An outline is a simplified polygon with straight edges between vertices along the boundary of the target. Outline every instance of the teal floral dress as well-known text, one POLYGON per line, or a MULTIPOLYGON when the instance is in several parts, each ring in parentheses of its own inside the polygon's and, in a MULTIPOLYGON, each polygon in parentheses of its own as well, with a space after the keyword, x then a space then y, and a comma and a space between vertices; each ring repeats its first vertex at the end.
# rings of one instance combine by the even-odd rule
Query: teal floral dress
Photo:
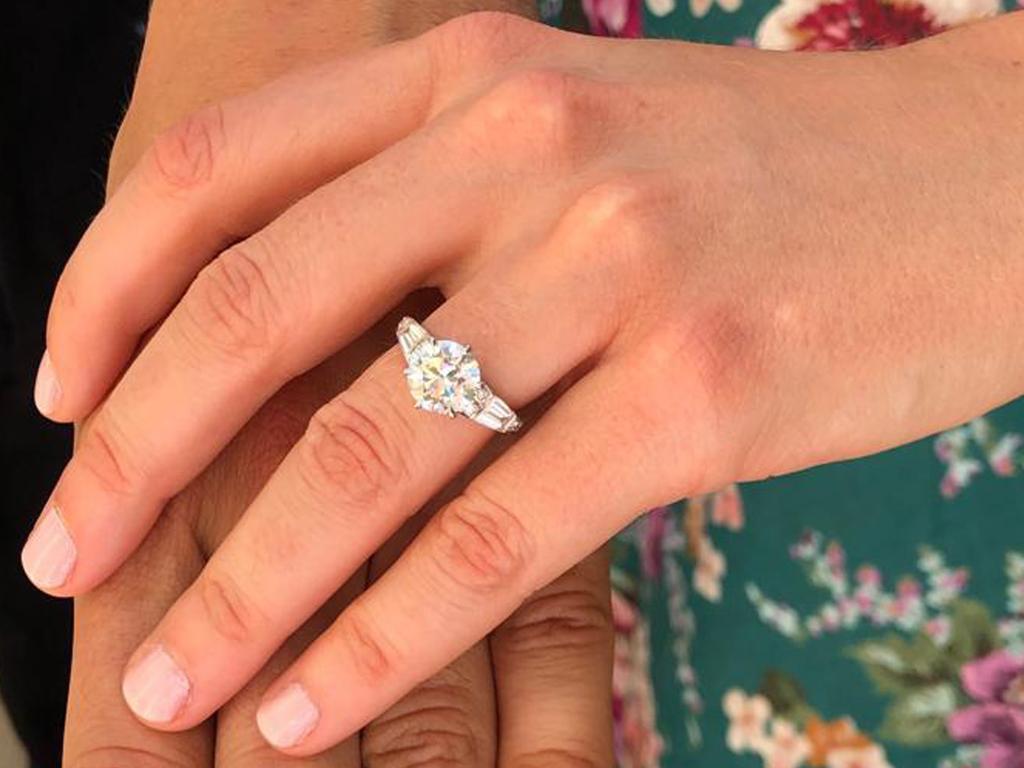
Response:
MULTIPOLYGON (((613 612, 617 630, 615 682, 616 747, 621 768, 760 768, 1024 768, 1024 398, 948 432, 879 455, 740 486, 650 512, 615 540, 613 612)), ((779 50, 852 50, 900 45, 976 19, 1011 10, 999 0, 583 0, 582 9, 543 0, 542 13, 551 24, 581 19, 598 35, 666 37, 779 50)))

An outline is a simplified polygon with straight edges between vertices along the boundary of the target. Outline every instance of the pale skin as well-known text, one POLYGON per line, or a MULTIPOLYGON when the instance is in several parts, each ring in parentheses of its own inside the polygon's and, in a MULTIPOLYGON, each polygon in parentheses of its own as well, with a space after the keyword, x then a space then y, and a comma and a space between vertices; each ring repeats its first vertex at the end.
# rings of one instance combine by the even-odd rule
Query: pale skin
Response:
MULTIPOLYGON (((1024 229, 1019 224, 1024 185, 1024 18, 1007 16, 897 50, 862 54, 775 54, 673 43, 594 40, 495 14, 468 16, 408 41, 301 73, 195 115, 159 137, 100 215, 72 258, 55 295, 47 339, 61 394, 42 403, 52 418, 72 419, 99 408, 52 497, 75 548, 74 567, 40 586, 57 595, 78 595, 104 580, 141 540, 170 496, 191 480, 277 388, 361 334, 413 289, 436 288, 446 301, 422 321, 434 334, 472 344, 490 384, 516 408, 554 391, 554 405, 431 519, 405 552, 268 688, 257 717, 265 738, 290 755, 314 755, 346 738, 499 625, 533 592, 598 547, 645 508, 717 487, 876 452, 958 423, 1024 392, 1024 229), (310 718, 299 735, 276 718, 284 698, 310 718), (143 332, 168 316, 117 382, 143 332)), ((156 651, 169 661, 162 670, 187 691, 148 724, 171 731, 192 727, 218 710, 381 543, 479 452, 490 436, 477 425, 413 410, 393 347, 320 410, 197 578, 127 664, 127 689, 156 651)))
MULTIPOLYGON (((612 638, 608 601, 607 563, 602 553, 590 558, 537 593, 495 631, 347 740, 315 756, 286 758, 267 744, 256 728, 255 711, 266 688, 374 577, 386 569, 435 510, 498 452, 490 451, 380 548, 318 612, 281 645, 265 665, 212 719, 180 732, 151 730, 133 716, 121 695, 120 673, 135 647, 197 575, 302 431, 310 415, 389 347, 396 315, 274 395, 205 471, 169 503, 142 545, 109 580, 76 600, 74 652, 63 764, 67 768, 108 768, 127 765, 151 768, 267 768, 286 764, 314 768, 400 768, 440 763, 461 768, 522 767, 558 764, 612 766, 610 677, 612 638)), ((370 4, 358 15, 332 1, 285 8, 275 0, 207 3, 157 1, 152 8, 141 69, 129 111, 115 144, 108 185, 112 195, 158 130, 201 105, 255 86, 301 63, 362 49, 403 34, 401 30, 380 29, 378 14, 388 11, 388 3, 370 4), (200 73, 182 62, 203 63, 200 73)), ((428 11, 454 15, 459 9, 447 1, 442 9, 419 3, 420 15, 403 13, 402 22, 429 26, 441 20, 428 11)), ((402 311, 428 314, 437 305, 436 298, 422 294, 405 302, 402 311)))

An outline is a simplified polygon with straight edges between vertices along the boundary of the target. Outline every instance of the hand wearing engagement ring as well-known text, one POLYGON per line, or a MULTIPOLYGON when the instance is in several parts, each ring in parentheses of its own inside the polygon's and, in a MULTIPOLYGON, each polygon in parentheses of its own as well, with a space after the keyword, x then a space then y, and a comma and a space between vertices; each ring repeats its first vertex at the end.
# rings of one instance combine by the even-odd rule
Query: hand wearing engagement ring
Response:
POLYGON ((283 642, 403 524, 470 465, 475 470, 402 553, 267 690, 259 720, 269 741, 293 756, 314 754, 351 735, 496 627, 536 591, 650 508, 727 485, 872 453, 958 423, 1021 393, 1024 381, 1020 315, 1024 236, 1010 205, 978 213, 993 188, 1024 189, 1019 132, 1011 130, 1024 107, 1024 92, 1003 59, 970 28, 918 46, 915 54, 815 57, 664 43, 596 40, 493 14, 466 18, 421 37, 270 86, 203 114, 162 140, 97 217, 61 280, 51 320, 53 370, 62 376, 64 416, 84 397, 83 372, 130 362, 92 418, 27 549, 30 575, 53 594, 80 594, 114 571, 176 493, 217 456, 273 392, 358 336, 411 293, 427 289, 438 301, 422 325, 405 323, 406 344, 393 346, 320 410, 191 586, 141 644, 125 672, 127 690, 176 690, 146 722, 168 730, 188 730, 232 698, 283 642), (213 170, 189 189, 165 189, 156 173, 204 126, 215 133, 213 170), (503 403, 549 407, 495 460, 478 460, 491 435, 468 421, 509 431, 518 423, 503 403), (279 213, 218 255, 227 207, 236 221, 279 213), (101 353, 72 365, 82 327, 106 339, 101 353), (921 153, 926 142, 945 149, 955 120, 957 156, 921 153), (999 249, 986 248, 984 271, 974 261, 990 231, 1002 233, 999 249), (979 72, 991 72, 992 99, 976 99, 979 72), (955 48, 976 66, 934 65, 955 48), (422 409, 465 419, 423 418, 409 403, 409 390, 422 409), (132 359, 140 334, 166 311, 167 315, 132 359), (100 301, 110 280, 131 296, 100 301), (490 396, 476 355, 504 400, 490 396), (921 204, 924 180, 942 205, 921 204), (933 97, 936 74, 943 75, 943 99, 933 97), (167 256, 185 251, 195 269, 167 256), (124 252, 139 253, 126 277, 124 252), (147 307, 132 303, 145 286, 147 307))

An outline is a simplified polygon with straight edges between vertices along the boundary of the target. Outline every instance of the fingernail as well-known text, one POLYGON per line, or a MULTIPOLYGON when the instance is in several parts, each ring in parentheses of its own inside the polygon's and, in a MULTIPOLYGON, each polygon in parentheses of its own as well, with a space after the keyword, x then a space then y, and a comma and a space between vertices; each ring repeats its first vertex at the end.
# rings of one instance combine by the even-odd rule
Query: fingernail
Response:
POLYGON ((22 551, 21 557, 23 569, 33 584, 42 589, 52 589, 62 586, 66 581, 76 561, 77 553, 74 543, 56 507, 51 506, 46 512, 30 535, 22 551))
POLYGON ((152 723, 167 723, 173 720, 185 705, 190 693, 191 685, 187 676, 163 647, 158 645, 149 651, 144 657, 129 668, 123 680, 122 691, 125 700, 130 708, 139 718, 152 723))
POLYGON ((38 369, 34 393, 35 404, 40 413, 48 417, 55 411, 61 396, 62 391, 48 352, 47 350, 43 355, 38 369))
POLYGON ((297 683, 293 683, 262 704, 257 712, 257 724, 264 738, 273 746, 279 748, 288 748, 298 745, 316 726, 320 717, 320 712, 303 687, 297 683))

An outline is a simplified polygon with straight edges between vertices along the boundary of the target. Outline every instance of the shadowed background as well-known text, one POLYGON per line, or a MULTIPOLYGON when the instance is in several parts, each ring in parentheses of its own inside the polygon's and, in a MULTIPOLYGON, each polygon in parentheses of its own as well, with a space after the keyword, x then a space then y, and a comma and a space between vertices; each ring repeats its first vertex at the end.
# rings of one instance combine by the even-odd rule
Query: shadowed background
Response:
POLYGON ((36 593, 21 573, 19 550, 70 450, 71 429, 50 424, 37 415, 31 401, 35 370, 44 346, 44 324, 50 293, 64 262, 85 227, 102 203, 106 158, 129 92, 141 43, 146 2, 139 0, 93 0, 88 3, 69 3, 62 0, 37 0, 31 3, 9 3, 4 10, 5 41, 0 47, 0 139, 2 170, 0 177, 0 606, 0 690, 8 711, 0 713, 0 764, 6 768, 25 766, 23 753, 10 728, 12 723, 31 756, 31 766, 59 767, 69 659, 71 605, 36 593))

